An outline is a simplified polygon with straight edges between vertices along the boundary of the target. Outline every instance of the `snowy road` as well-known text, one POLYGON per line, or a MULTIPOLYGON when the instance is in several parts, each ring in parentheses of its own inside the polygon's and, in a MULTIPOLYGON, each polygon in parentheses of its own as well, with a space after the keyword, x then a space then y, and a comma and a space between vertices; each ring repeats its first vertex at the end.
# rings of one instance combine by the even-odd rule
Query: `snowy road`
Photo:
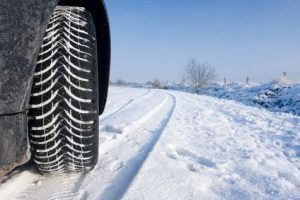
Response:
POLYGON ((29 167, 7 179, 0 187, 0 199, 26 199, 30 200, 47 199, 99 199, 103 200, 130 199, 222 199, 300 199, 300 117, 279 113, 274 113, 244 105, 236 102, 172 91, 111 87, 105 112, 100 118, 100 147, 98 164, 93 171, 85 175, 71 174, 56 176, 42 176, 33 168, 29 167))

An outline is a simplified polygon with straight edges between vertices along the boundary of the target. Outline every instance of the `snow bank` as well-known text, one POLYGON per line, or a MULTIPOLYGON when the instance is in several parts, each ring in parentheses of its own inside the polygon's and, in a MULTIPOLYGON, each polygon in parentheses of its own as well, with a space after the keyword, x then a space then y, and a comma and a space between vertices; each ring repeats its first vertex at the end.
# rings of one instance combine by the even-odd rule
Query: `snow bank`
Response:
POLYGON ((222 98, 238 101, 243 103, 247 105, 256 106, 265 108, 271 111, 291 113, 291 114, 300 115, 300 84, 287 84, 281 80, 263 84, 254 84, 256 83, 248 84, 232 83, 226 86, 226 87, 222 84, 214 84, 202 90, 202 94, 222 98))

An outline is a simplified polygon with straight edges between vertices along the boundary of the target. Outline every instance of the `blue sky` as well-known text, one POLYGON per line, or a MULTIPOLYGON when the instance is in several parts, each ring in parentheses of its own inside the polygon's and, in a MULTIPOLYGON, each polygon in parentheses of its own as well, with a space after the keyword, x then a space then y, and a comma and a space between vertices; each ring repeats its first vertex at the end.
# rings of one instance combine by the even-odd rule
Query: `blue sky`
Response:
POLYGON ((109 14, 111 26, 112 46, 112 63, 111 80, 121 78, 125 80, 142 82, 158 78, 162 80, 180 80, 185 66, 189 59, 196 58, 202 62, 206 62, 215 66, 220 80, 224 77, 233 81, 243 80, 247 75, 256 79, 267 80, 271 76, 285 71, 290 72, 300 72, 300 1, 295 0, 194 0, 106 0, 106 4, 109 14))

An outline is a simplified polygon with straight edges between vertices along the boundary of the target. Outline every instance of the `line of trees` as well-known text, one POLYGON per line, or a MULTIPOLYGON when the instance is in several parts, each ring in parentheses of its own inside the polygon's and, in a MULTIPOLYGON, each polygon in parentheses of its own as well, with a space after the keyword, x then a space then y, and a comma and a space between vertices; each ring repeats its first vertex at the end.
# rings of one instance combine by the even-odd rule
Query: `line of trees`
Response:
MULTIPOLYGON (((162 82, 157 78, 155 78, 151 81, 144 83, 129 82, 121 79, 117 79, 117 80, 113 82, 111 80, 110 84, 120 86, 143 87, 149 87, 159 89, 166 89, 179 87, 180 88, 193 87, 194 91, 199 94, 203 88, 210 84, 214 82, 217 76, 216 70, 214 66, 210 64, 204 62, 200 62, 195 59, 190 59, 187 63, 184 69, 184 73, 182 75, 181 83, 177 83, 174 81, 173 85, 168 82, 162 82)), ((290 84, 292 81, 288 78, 287 72, 283 72, 282 76, 279 79, 275 79, 279 82, 283 84, 290 84)), ((246 84, 250 84, 250 77, 246 75, 246 84)), ((228 78, 224 77, 224 87, 227 87, 227 79, 228 78)))
MULTIPOLYGON (((196 59, 190 59, 185 67, 184 72, 182 78, 181 84, 183 87, 188 84, 189 85, 193 87, 198 94, 200 93, 201 89, 209 84, 215 80, 216 76, 216 72, 215 68, 211 65, 207 63, 197 61, 196 59)), ((115 82, 111 82, 109 83, 114 85, 121 86, 128 86, 133 85, 137 86, 140 84, 136 83, 128 82, 121 79, 117 79, 115 82)), ((164 88, 164 87, 159 79, 156 78, 151 81, 147 82, 146 85, 148 85, 153 88, 157 88, 159 89, 164 88)))

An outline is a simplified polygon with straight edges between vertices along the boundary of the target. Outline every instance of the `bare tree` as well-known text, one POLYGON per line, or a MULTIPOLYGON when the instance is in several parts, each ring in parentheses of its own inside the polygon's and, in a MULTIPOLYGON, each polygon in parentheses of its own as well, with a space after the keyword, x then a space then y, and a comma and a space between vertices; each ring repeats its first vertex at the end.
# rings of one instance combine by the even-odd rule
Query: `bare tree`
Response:
POLYGON ((198 94, 199 94, 201 88, 202 88, 211 82, 216 78, 216 72, 214 67, 213 66, 206 63, 201 63, 195 60, 196 59, 191 59, 188 63, 185 69, 185 74, 187 79, 190 83, 195 89, 198 94))

